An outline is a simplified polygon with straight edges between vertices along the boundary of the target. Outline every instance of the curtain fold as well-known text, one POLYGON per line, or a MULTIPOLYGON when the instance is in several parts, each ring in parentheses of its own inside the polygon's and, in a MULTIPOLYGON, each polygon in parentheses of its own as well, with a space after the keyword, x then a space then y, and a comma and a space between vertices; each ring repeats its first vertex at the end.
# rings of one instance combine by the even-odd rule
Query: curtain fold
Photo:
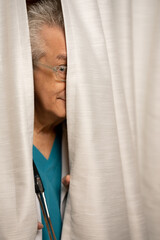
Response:
MULTIPOLYGON (((112 0, 74 0, 66 1, 62 0, 62 4, 65 22, 68 60, 67 85, 67 115, 68 139, 71 180, 64 219, 62 235, 62 240, 149 240, 159 240, 160 232, 159 224, 160 220, 160 184, 159 169, 160 149, 159 145, 160 133, 160 67, 160 30, 159 26, 160 16, 160 2, 156 0, 124 0, 120 1, 112 0)), ((0 1, 0 24, 1 28, 0 37, 0 114, 0 231, 0 240, 35 240, 37 224, 37 218, 32 170, 33 101, 33 80, 31 54, 25 1, 11 0, 0 1)))
POLYGON ((0 36, 0 73, 1 77, 0 82, 0 151, 0 240, 27 240, 35 239, 37 228, 37 217, 35 202, 34 186, 32 172, 32 146, 33 124, 33 80, 31 55, 27 17, 26 6, 25 0, 20 1, 16 0, 7 0, 3 1, 0 1, 0 25, 1 29, 0 36))
POLYGON ((93 239, 104 240, 159 240, 159 220, 160 216, 159 171, 160 164, 158 160, 160 156, 159 143, 160 122, 159 95, 160 83, 159 79, 160 75, 159 64, 160 53, 159 38, 159 26, 160 2, 155 0, 140 1, 90 0, 84 2, 79 0, 62 1, 65 23, 68 59, 67 96, 67 117, 71 181, 63 227, 62 240, 76 240, 80 239, 87 240, 93 239))

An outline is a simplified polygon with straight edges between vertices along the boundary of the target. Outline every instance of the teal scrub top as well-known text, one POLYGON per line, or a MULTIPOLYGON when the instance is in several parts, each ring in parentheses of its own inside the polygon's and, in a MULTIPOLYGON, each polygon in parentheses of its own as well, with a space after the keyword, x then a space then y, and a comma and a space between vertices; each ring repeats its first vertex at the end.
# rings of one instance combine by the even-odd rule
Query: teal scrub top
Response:
MULTIPOLYGON (((37 168, 44 186, 46 200, 49 211, 50 216, 53 227, 56 237, 57 240, 60 240, 61 236, 62 221, 61 219, 60 206, 61 184, 61 164, 62 166, 61 159, 61 135, 62 134, 58 133, 53 144, 51 152, 49 157, 48 160, 44 157, 42 153, 33 145, 33 159, 35 164, 37 168)), ((43 223, 44 227, 42 230, 42 239, 45 240, 49 240, 49 236, 47 230, 43 216, 41 210, 42 225, 43 223)))

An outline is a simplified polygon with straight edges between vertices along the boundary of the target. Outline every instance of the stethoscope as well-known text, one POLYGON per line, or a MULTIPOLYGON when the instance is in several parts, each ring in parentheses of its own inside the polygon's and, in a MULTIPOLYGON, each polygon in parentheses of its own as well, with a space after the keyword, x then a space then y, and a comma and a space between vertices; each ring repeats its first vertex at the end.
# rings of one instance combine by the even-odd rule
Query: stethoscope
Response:
POLYGON ((45 197, 43 184, 38 171, 36 166, 33 160, 34 177, 35 183, 35 191, 37 195, 41 208, 42 212, 44 218, 48 233, 49 237, 50 240, 56 240, 56 238, 53 227, 51 221, 45 197))

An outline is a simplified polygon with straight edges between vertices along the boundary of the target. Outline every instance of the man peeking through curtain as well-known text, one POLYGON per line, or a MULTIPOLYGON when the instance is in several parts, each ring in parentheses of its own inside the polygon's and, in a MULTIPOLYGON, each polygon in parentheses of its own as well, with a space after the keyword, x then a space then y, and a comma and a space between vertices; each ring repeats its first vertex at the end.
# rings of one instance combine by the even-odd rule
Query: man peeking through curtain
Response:
POLYGON ((60 239, 61 237, 62 221, 66 196, 70 178, 68 174, 68 164, 66 147, 65 143, 66 131, 65 123, 66 111, 66 85, 67 63, 67 56, 65 39, 63 15, 60 1, 54 0, 44 0, 40 1, 28 1, 28 15, 33 64, 34 80, 34 124, 33 147, 33 159, 35 167, 44 186, 45 199, 42 192, 38 196, 39 199, 38 212, 41 204, 41 212, 38 225, 38 230, 42 229, 42 237, 41 235, 41 231, 38 231, 36 239, 41 239, 45 240, 50 239, 60 239), (45 215, 47 211, 50 215, 45 215), (64 151, 62 152, 62 144, 64 151))

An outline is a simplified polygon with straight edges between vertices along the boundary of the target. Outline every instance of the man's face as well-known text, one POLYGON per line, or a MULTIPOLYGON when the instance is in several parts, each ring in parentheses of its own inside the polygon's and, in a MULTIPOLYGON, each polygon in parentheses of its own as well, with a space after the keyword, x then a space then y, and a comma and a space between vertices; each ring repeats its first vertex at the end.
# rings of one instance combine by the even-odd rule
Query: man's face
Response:
MULTIPOLYGON (((66 92, 65 90, 66 86, 65 82, 56 81, 57 77, 55 72, 50 69, 38 64, 34 71, 34 79, 35 99, 35 103, 37 110, 46 113, 50 117, 57 120, 60 119, 64 119, 66 114, 66 92)), ((65 36, 63 30, 58 27, 52 27, 44 26, 41 33, 41 36, 45 42, 45 56, 41 57, 39 60, 40 63, 51 66, 56 66, 67 65, 67 56, 66 51, 65 36)))

